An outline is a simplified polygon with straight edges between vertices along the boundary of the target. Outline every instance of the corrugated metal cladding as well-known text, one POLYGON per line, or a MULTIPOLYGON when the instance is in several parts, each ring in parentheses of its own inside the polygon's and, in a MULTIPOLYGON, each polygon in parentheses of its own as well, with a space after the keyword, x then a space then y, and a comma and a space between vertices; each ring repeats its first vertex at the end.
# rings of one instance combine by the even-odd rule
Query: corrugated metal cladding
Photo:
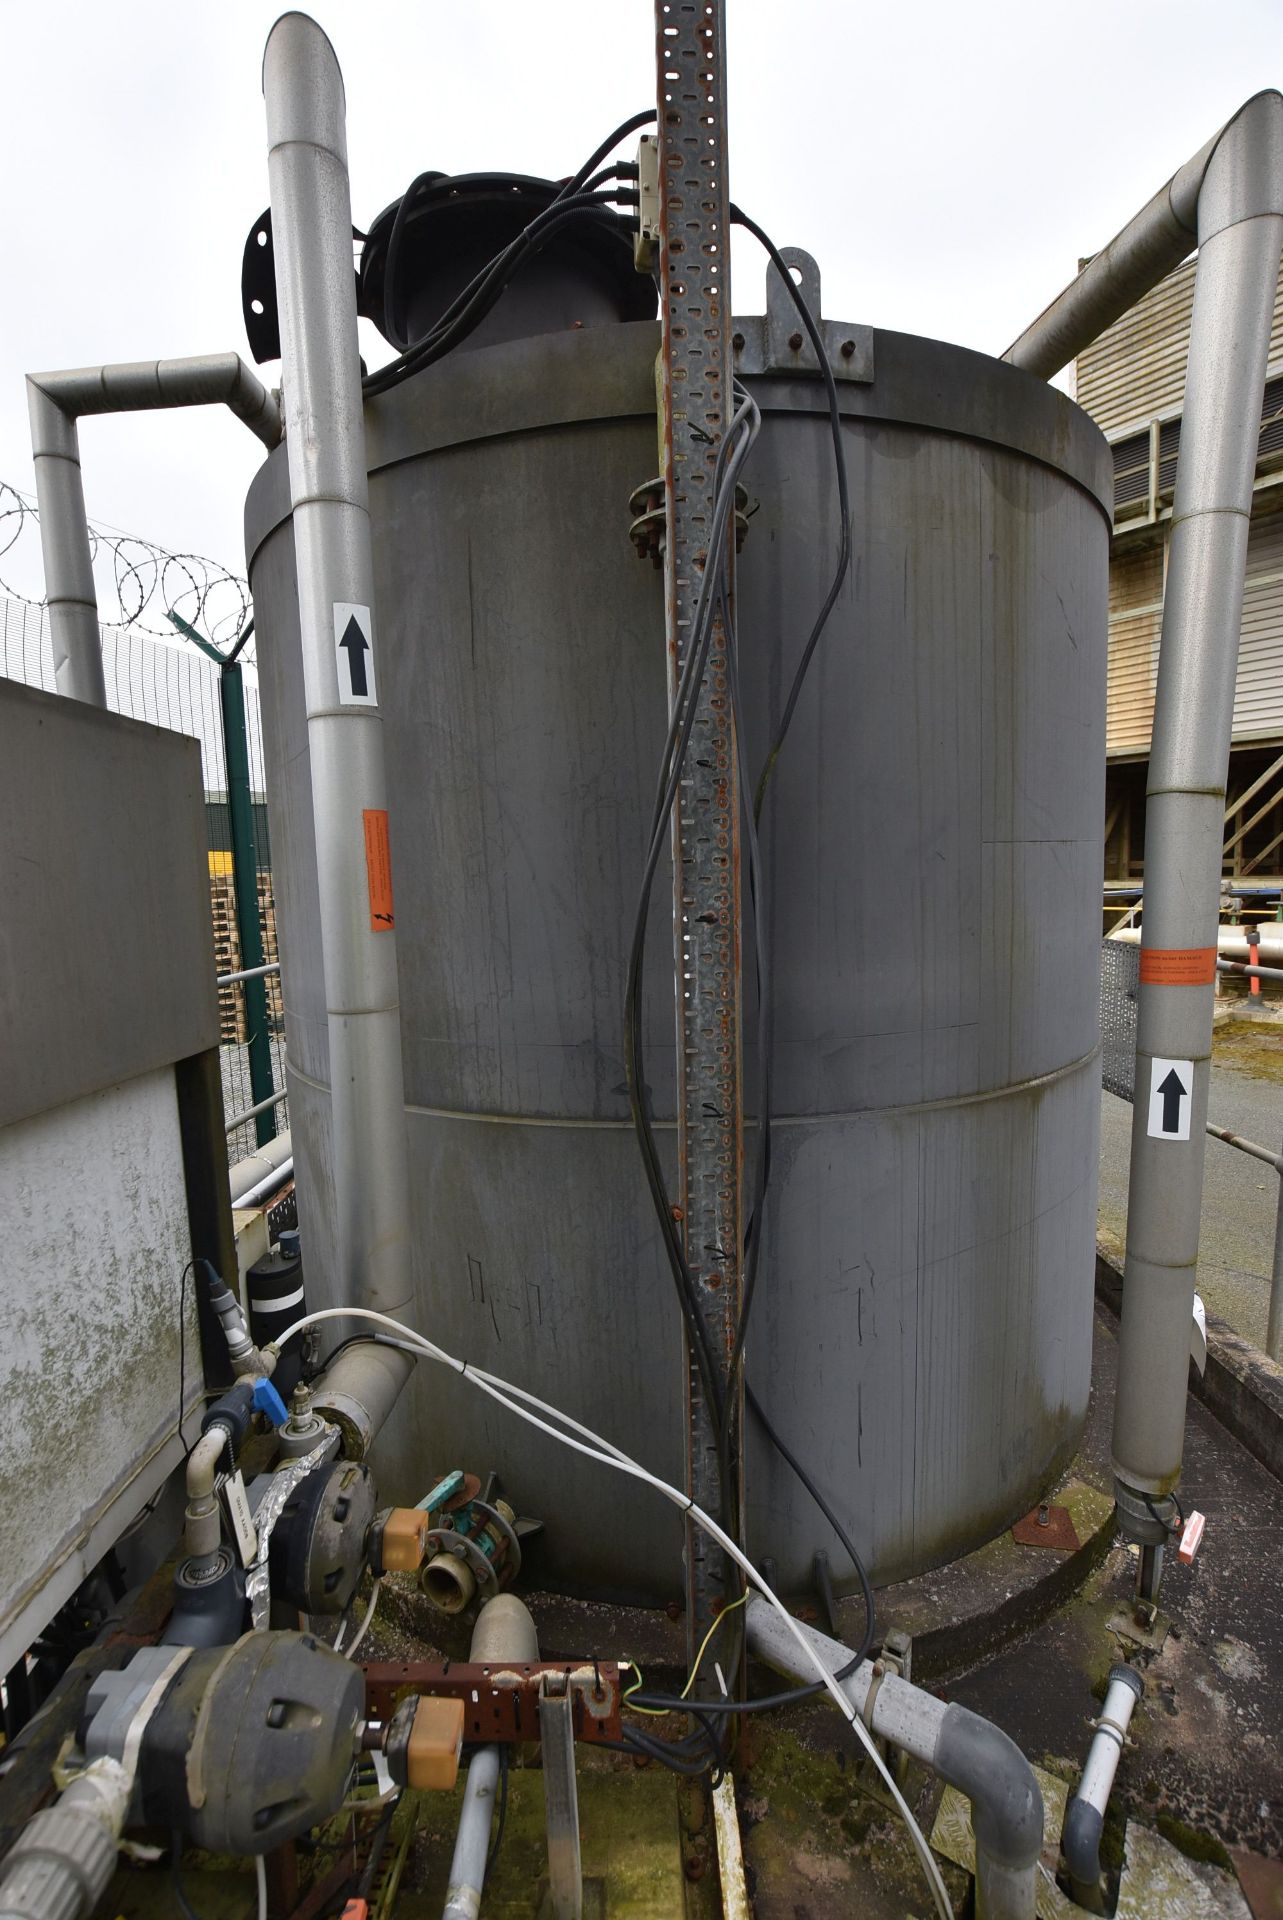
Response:
MULTIPOLYGON (((1110 566, 1107 752, 1111 757, 1147 753, 1151 738, 1160 638, 1163 582, 1163 544, 1155 543, 1114 552, 1110 566)), ((1233 728, 1236 744, 1283 735, 1283 501, 1256 508, 1250 531, 1233 728)))
MULTIPOLYGON (((1196 262, 1192 257, 1166 278, 1079 357, 1076 363, 1076 398, 1107 435, 1182 406, 1196 262)), ((1270 355, 1271 366, 1283 358, 1283 280, 1276 295, 1270 355)))
MULTIPOLYGON (((1179 442, 1196 261, 1190 258, 1080 356, 1075 367, 1077 400, 1114 442, 1116 532, 1110 570, 1110 623, 1107 752, 1113 758, 1148 754, 1152 728, 1161 623, 1163 563, 1179 442), (1160 428, 1158 495, 1147 511, 1159 513, 1145 525, 1150 486, 1150 420, 1175 412, 1160 428)), ((1250 537, 1233 734, 1235 743, 1283 737, 1283 501, 1269 488, 1257 494, 1250 537)), ((1258 475, 1277 473, 1283 451, 1283 375, 1268 380, 1263 398, 1258 475)), ((1283 276, 1276 296, 1269 362, 1273 368, 1283 365, 1283 276)))
POLYGON ((1236 741, 1277 737, 1283 729, 1283 501, 1266 513, 1258 504, 1249 533, 1247 572, 1232 734, 1236 741))
POLYGON ((1148 751, 1153 722, 1163 591, 1163 546, 1159 543, 1111 558, 1109 585, 1110 628, 1109 633, 1107 710, 1107 754, 1111 756, 1148 751))

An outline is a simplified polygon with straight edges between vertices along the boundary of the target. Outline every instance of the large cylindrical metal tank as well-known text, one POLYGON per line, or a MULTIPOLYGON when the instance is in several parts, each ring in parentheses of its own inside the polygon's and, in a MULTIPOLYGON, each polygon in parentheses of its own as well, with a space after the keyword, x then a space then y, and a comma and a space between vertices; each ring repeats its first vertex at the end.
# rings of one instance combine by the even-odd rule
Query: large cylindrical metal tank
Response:
MULTIPOLYGON (((854 560, 777 769, 765 825, 776 995, 774 1163, 748 1373, 778 1426, 841 1512, 880 1582, 940 1564, 995 1533, 1028 1507, 1076 1444, 1089 1392, 1098 1114, 1098 912, 1103 814, 1107 559, 1113 477, 1104 439, 1066 396, 986 356, 879 331, 870 382, 840 385, 854 519, 854 560)), ((656 471, 655 323, 634 322, 507 341, 446 360, 367 406, 379 685, 388 764, 420 1327, 443 1345, 566 1408, 672 1480, 683 1473, 683 1380, 679 1320, 629 1119, 621 1040, 625 967, 666 720, 662 580, 629 546, 629 494, 656 471)), ((258 476, 247 505, 288 1040, 291 1127, 312 1302, 334 1303, 327 1044, 285 455, 278 450, 258 476)), ((681 1520, 661 1500, 534 1435, 444 1369, 420 1367, 413 1413, 381 1464, 381 1491, 412 1500, 446 1467, 499 1468, 514 1506, 546 1522, 546 1577, 585 1592, 666 1599, 681 1589, 681 1520)), ((747 478, 754 508, 738 570, 738 619, 751 757, 756 767, 831 573, 837 541, 832 447, 820 381, 799 375, 753 381, 765 420, 747 478)), ((802 1586, 817 1547, 842 1552, 785 1467, 752 1433, 748 1465, 750 1545, 802 1586)), ((646 1015, 647 1075, 673 1156, 672 928, 666 872, 656 885, 646 1015)))

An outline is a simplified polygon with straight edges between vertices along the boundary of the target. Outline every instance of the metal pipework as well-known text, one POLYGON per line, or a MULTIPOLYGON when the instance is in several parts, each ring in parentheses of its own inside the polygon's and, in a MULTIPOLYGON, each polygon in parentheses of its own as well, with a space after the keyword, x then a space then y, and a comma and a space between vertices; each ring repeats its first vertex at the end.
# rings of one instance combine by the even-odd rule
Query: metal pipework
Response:
MULTIPOLYGON (((491 1824, 501 1764, 500 1747, 488 1745, 473 1752, 465 1784, 457 1836, 451 1864, 443 1920, 478 1920, 490 1841, 491 1824)), ((489 1602, 480 1613, 471 1639, 470 1660, 481 1663, 511 1662, 515 1666, 539 1660, 537 1629, 527 1607, 513 1595, 502 1595, 489 1602)))
MULTIPOLYGON (((387 826, 382 718, 377 703, 345 704, 339 682, 336 607, 373 609, 373 583, 342 77, 330 42, 314 21, 297 12, 278 20, 267 39, 263 69, 288 456, 296 558, 333 1105, 333 1162, 340 1299, 404 1318, 413 1316, 407 1159, 395 932, 389 924, 374 930, 366 835, 372 819, 387 826)), ((375 1434, 409 1376, 413 1361, 388 1347, 329 1376, 337 1402, 318 1391, 318 1408, 341 1416, 358 1403, 344 1430, 375 1434), (372 1403, 359 1398, 368 1383, 375 1390, 372 1403)), ((377 634, 371 626, 371 685, 377 694, 377 634)))
POLYGON ((99 706, 106 706, 97 605, 82 483, 77 420, 83 415, 225 403, 270 449, 281 439, 281 417, 277 402, 235 352, 182 359, 120 364, 28 375, 27 390, 42 549, 57 691, 99 706))
POLYGON ((1199 245, 1147 792, 1145 889, 1124 1295, 1112 1450, 1119 1518, 1125 1536, 1142 1546, 1140 1598, 1155 1601, 1162 1570, 1146 1500, 1173 1492, 1181 1474, 1191 1316, 1197 1268, 1219 919, 1225 796, 1249 523, 1263 389, 1283 233, 1283 97, 1270 90, 1250 99, 1005 354, 1007 359, 1031 372, 1050 376, 1199 245), (1175 1061, 1188 1082, 1177 1134, 1149 1131, 1150 1089, 1175 1061))
POLYGON ((1278 102, 1279 96, 1270 89, 1252 97, 1085 266, 1074 281, 1029 325, 1001 357, 1014 365, 1049 380, 1184 260, 1206 237, 1202 230, 1200 199, 1211 161, 1224 140, 1239 141, 1238 123, 1257 113, 1263 103, 1278 102))
MULTIPOLYGON (((1171 1493, 1180 1482, 1192 1309, 1198 1258, 1221 880, 1221 848, 1246 553, 1261 404, 1283 234, 1283 96, 1268 92, 1249 102, 1222 133, 1207 163, 1198 197, 1199 246, 1180 454, 1176 481, 1146 811, 1146 908, 1142 943, 1125 1279, 1112 1451, 1116 1483, 1143 1499, 1171 1493), (1163 1138, 1148 1131, 1152 1061, 1192 1061, 1188 1139, 1163 1138)), ((1156 1599, 1162 1559, 1152 1555, 1152 1581, 1141 1597, 1156 1599)))
MULTIPOLYGON (((839 1685, 873 1732, 930 1767, 970 1799, 976 1848, 977 1920, 1034 1920, 1038 1866, 1043 1840, 1044 1808, 1040 1789, 1029 1762, 1006 1734, 963 1706, 948 1705, 866 1660, 839 1685)), ((801 1683, 815 1679, 814 1668, 802 1657, 796 1641, 767 1602, 753 1594, 746 1609, 749 1650, 773 1669, 801 1683)), ((836 1675, 853 1657, 841 1643, 807 1626, 801 1630, 830 1673, 836 1675)))
POLYGON ((1117 1665, 1110 1670, 1105 1698, 1078 1787, 1067 1803, 1061 1843, 1075 1902, 1089 1911, 1103 1914, 1106 1910, 1099 1851, 1105 1812, 1133 1710, 1144 1690, 1140 1674, 1128 1665, 1117 1665))

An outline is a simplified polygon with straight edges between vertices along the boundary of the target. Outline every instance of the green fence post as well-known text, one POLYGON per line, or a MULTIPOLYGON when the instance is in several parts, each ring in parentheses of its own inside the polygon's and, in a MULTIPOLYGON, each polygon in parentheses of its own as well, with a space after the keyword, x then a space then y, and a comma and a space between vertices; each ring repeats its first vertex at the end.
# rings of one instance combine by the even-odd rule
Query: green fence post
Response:
MULTIPOLYGON (((257 889, 257 867, 253 829, 253 809, 246 726, 243 675, 239 662, 222 666, 220 684, 232 849, 233 878, 242 969, 261 967, 264 959, 257 889)), ((266 979, 262 976, 241 982, 245 1000, 248 1040, 247 1052, 253 1104, 269 1098, 276 1089, 268 1023, 266 979)), ((269 1107, 255 1116, 257 1145, 265 1145, 277 1132, 275 1107, 269 1107)))
MULTIPOLYGON (((251 620, 229 656, 224 656, 183 618, 170 610, 168 616, 175 627, 219 665, 221 714, 226 768, 235 906, 242 970, 263 966, 264 959, 257 891, 257 869, 242 669, 236 657, 254 630, 251 620)), ((247 1045, 252 1105, 268 1099, 276 1091, 268 1021, 266 980, 263 976, 240 983, 246 1009, 247 1045)), ((254 1117, 257 1145, 263 1146, 277 1134, 276 1108, 272 1105, 254 1117)))

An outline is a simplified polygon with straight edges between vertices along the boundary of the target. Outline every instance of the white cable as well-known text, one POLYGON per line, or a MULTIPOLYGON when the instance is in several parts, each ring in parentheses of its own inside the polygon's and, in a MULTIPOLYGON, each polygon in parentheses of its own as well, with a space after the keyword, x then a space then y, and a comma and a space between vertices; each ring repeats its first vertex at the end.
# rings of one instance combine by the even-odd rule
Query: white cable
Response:
POLYGON ((952 1906, 938 1868, 920 1828, 855 1707, 786 1607, 731 1537, 685 1493, 659 1478, 593 1431, 532 1394, 452 1356, 412 1328, 375 1310, 350 1306, 316 1311, 298 1319, 271 1343, 278 1350, 309 1327, 330 1319, 359 1319, 391 1329, 418 1352, 471 1380, 488 1396, 531 1425, 571 1449, 644 1483, 679 1507, 723 1549, 778 1615, 872 1760, 904 1822, 942 1920, 953 1920, 952 1906), (562 1424, 559 1430, 531 1410, 537 1408, 562 1424))
POLYGON ((264 1855, 260 1853, 254 1856, 257 1888, 257 1912, 258 1920, 268 1920, 267 1881, 264 1855))
POLYGON ((345 1650, 345 1655, 349 1660, 353 1659, 373 1620, 382 1584, 382 1576, 374 1581, 369 1601, 359 1627, 352 1641, 345 1650))

